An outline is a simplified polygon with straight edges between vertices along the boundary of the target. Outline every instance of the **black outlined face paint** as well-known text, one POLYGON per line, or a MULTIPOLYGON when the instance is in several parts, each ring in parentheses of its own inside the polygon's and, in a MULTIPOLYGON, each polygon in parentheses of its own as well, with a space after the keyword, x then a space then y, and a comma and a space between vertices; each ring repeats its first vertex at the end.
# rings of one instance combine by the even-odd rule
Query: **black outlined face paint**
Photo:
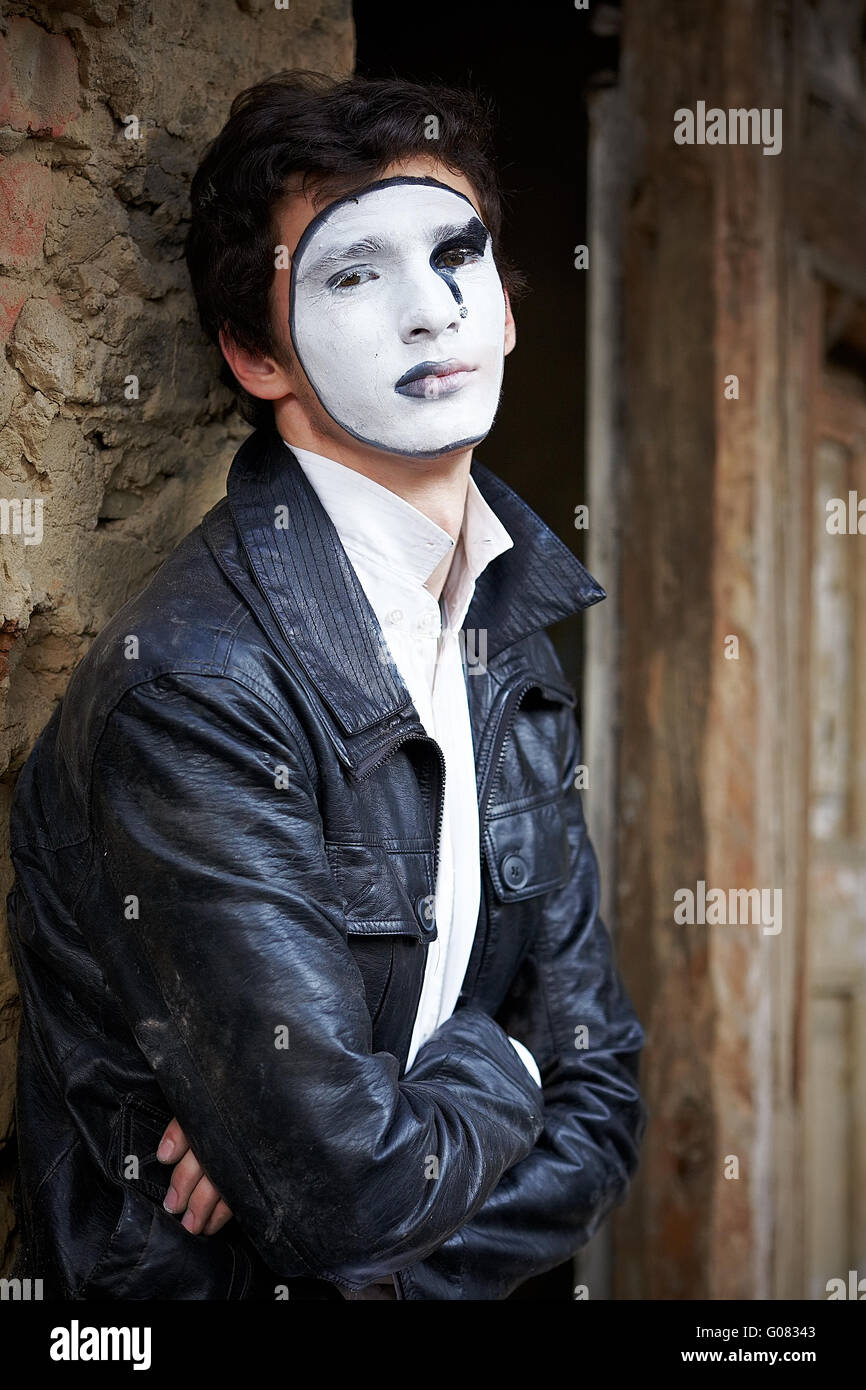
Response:
POLYGON ((294 349, 311 385, 328 416, 355 438, 387 452, 430 458, 481 441, 490 430, 499 400, 504 363, 505 301, 488 231, 469 199, 435 179, 398 178, 379 181, 327 207, 306 229, 293 256, 290 292, 290 328, 294 349))

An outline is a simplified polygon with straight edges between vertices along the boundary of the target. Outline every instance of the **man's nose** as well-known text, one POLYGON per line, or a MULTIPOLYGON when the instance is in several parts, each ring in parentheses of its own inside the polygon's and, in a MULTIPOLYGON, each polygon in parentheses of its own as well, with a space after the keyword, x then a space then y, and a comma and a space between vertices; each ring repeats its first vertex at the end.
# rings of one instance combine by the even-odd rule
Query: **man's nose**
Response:
POLYGON ((425 270, 412 277, 401 312, 399 328, 401 339, 408 344, 424 336, 435 337, 447 330, 459 327, 461 321, 458 302, 444 277, 428 266, 425 270))

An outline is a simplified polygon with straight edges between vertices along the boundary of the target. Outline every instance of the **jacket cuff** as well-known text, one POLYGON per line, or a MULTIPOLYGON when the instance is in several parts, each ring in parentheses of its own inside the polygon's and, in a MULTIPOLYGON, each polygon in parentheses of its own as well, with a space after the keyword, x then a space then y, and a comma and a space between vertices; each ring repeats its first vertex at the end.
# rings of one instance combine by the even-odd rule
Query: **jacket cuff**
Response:
POLYGON ((501 1097, 504 1102, 513 1104, 515 1087, 522 1102, 522 1125, 525 1129, 525 1156, 532 1148, 544 1129, 545 1121, 544 1095, 540 1085, 536 1083, 505 1031, 497 1021, 477 1005, 471 1004, 457 1009, 420 1048, 411 1068, 405 1074, 405 1080, 424 1080, 443 1065, 448 1069, 448 1058, 453 1059, 453 1066, 458 1075, 463 1065, 469 1068, 475 1080, 493 1096, 501 1097))

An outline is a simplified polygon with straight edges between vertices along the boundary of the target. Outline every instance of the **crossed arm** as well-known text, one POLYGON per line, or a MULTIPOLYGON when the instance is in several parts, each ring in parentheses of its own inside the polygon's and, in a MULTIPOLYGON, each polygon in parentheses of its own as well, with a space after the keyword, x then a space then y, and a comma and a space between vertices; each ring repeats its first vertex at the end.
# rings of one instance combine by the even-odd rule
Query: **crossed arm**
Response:
POLYGON ((289 711, 275 711, 257 693, 220 674, 172 674, 147 680, 126 693, 112 713, 94 760, 91 805, 95 846, 90 875, 79 896, 77 918, 153 1080, 184 1131, 179 1183, 181 1199, 192 1198, 205 1174, 227 1210, 203 1187, 188 1223, 212 1231, 230 1210, 267 1265, 284 1278, 311 1276, 356 1289, 424 1258, 469 1218, 509 1167, 530 1152, 543 1126, 542 1094, 499 1024, 480 1008, 461 1008, 422 1046, 409 1073, 401 1077, 396 1057, 374 1050, 363 980, 348 944, 342 899, 328 860, 308 755, 289 711), (201 1225, 194 1219, 203 1197, 212 1203, 201 1225), (429 1156, 436 1155, 440 1179, 429 1178, 429 1156), (275 1045, 288 1031, 289 1047, 275 1045))
MULTIPOLYGON (((519 1037, 539 1063, 543 1084, 544 1127, 529 1152, 507 1168, 482 1205, 425 1257, 400 1270, 421 1297, 433 1298, 504 1297, 527 1278, 561 1263, 590 1238, 614 1205, 623 1199, 635 1168, 648 1113, 638 1090, 638 1064, 645 1037, 616 968, 611 940, 598 914, 598 875, 594 852, 587 835, 579 797, 572 786, 572 769, 580 760, 580 736, 571 712, 564 744, 562 795, 571 855, 571 871, 565 887, 548 895, 542 929, 496 1019, 506 1034, 519 1037)), ((186 1210, 184 1225, 194 1233, 213 1234, 232 1214, 175 1118, 163 1136, 176 1146, 167 1160, 176 1164, 171 1186, 177 1194, 176 1211, 186 1210)))

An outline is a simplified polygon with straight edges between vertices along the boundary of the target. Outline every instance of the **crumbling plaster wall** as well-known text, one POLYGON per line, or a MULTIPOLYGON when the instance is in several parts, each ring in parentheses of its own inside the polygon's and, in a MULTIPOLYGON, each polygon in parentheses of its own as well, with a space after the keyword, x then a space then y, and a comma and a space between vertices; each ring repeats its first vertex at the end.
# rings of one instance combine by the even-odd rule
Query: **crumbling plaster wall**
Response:
MULTIPOLYGON (((198 326, 182 253, 191 176, 205 143, 221 128, 233 94, 277 69, 302 66, 342 75, 353 69, 355 37, 347 0, 81 0, 6 5, 0 28, 0 512, 0 725, 0 912, 11 883, 7 836, 8 810, 16 774, 65 688, 70 672, 95 635, 220 495, 236 443, 249 431, 217 377, 217 356, 198 326), (25 529, 16 532, 16 498, 25 529)), ((3 928, 0 923, 0 1271, 9 1264, 13 1243, 14 1091, 18 1001, 3 928)))

